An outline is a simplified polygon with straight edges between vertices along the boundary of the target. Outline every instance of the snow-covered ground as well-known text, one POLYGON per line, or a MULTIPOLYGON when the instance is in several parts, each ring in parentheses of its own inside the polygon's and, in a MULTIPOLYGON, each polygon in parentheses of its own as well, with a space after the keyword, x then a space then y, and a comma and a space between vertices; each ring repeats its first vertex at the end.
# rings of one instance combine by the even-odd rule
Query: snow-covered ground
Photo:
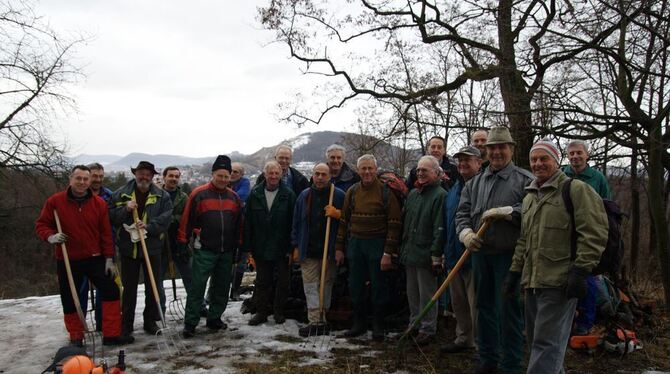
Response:
MULTIPOLYGON (((326 363, 333 357, 328 348, 345 348, 354 350, 360 348, 343 339, 329 338, 330 346, 322 346, 322 338, 302 339, 298 337, 299 324, 292 319, 281 325, 276 325, 270 316, 268 323, 253 327, 246 324, 250 316, 239 313, 242 302, 230 302, 222 318, 228 325, 228 330, 211 334, 205 327, 203 318, 194 338, 182 341, 186 350, 179 355, 167 357, 159 352, 156 344, 159 338, 147 335, 142 329, 142 311, 144 306, 143 287, 139 287, 135 325, 135 343, 124 347, 129 373, 230 373, 235 371, 234 362, 270 362, 272 352, 286 350, 314 352, 305 357, 303 362, 291 363, 297 365, 326 363)), ((54 355, 59 348, 68 344, 68 337, 63 322, 59 295, 0 300, 0 373, 40 373, 50 364, 54 355)), ((115 365, 119 347, 105 347, 104 356, 110 364, 115 365)), ((172 315, 168 313, 167 317, 169 326, 181 331, 182 325, 171 321, 172 315)), ((185 291, 178 280, 178 294, 185 304, 185 291)), ((165 285, 169 301, 172 297, 170 281, 166 281, 165 285)))

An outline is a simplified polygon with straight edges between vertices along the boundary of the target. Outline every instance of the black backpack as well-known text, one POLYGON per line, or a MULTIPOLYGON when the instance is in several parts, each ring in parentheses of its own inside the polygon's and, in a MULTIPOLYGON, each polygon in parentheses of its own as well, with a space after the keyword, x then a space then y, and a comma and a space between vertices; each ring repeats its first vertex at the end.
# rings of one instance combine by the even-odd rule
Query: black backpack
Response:
MULTIPOLYGON (((621 228, 622 220, 624 215, 617 203, 609 199, 604 198, 602 199, 608 220, 608 240, 598 265, 593 269, 592 274, 596 275, 601 274, 609 274, 613 279, 617 280, 618 278, 624 254, 624 245, 621 228)), ((570 193, 570 189, 573 179, 569 179, 562 187, 562 194, 563 200, 570 217, 572 226, 571 239, 571 260, 574 261, 576 257, 577 234, 575 228, 574 207, 570 193)))

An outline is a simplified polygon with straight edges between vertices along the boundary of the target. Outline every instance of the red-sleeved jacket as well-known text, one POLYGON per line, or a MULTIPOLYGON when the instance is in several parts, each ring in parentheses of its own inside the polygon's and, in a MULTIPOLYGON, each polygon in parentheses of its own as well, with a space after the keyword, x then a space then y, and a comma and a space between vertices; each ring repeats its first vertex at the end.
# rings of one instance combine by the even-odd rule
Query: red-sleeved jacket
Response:
MULTIPOLYGON (((111 227, 107 205, 101 197, 92 195, 80 204, 68 197, 68 189, 57 193, 48 198, 36 222, 36 233, 42 240, 46 241, 50 235, 56 234, 57 230, 54 215, 54 209, 58 212, 62 230, 69 237, 65 244, 70 260, 78 260, 90 257, 103 255, 108 258, 113 257, 114 252, 112 242, 111 227)), ((63 260, 61 245, 55 245, 55 258, 63 260)))

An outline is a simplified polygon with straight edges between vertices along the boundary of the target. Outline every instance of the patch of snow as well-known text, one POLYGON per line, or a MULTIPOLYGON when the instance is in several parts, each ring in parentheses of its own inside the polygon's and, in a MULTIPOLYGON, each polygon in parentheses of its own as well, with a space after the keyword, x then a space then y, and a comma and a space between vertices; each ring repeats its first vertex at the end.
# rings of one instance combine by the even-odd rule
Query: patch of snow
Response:
MULTIPOLYGON (((160 337, 145 334, 142 328, 142 311, 144 307, 144 287, 139 285, 135 323, 135 343, 122 347, 126 354, 127 373, 143 373, 147 372, 162 373, 234 373, 236 363, 252 362, 256 363, 271 362, 273 358, 267 351, 275 352, 291 350, 312 353, 291 364, 300 366, 326 364, 335 357, 330 352, 330 348, 361 350, 359 346, 337 337, 303 339, 298 336, 299 323, 289 319, 283 325, 276 325, 271 317, 268 322, 259 326, 250 326, 246 323, 251 316, 240 314, 241 301, 229 303, 222 319, 228 324, 228 330, 211 334, 205 327, 203 319, 198 327, 196 337, 183 341, 186 351, 177 356, 166 357, 157 350, 157 343, 160 337), (329 339, 328 344, 322 346, 321 339, 329 339)), ((40 372, 50 364, 57 350, 70 342, 64 326, 60 296, 53 296, 0 300, 0 320, 3 332, 0 342, 0 362, 6 373, 31 373, 40 372)), ((104 347, 104 353, 95 358, 98 363, 103 357, 113 367, 120 347, 104 347)), ((173 320, 175 316, 167 312, 168 327, 181 331, 183 325, 173 320)), ((186 297, 183 285, 178 281, 178 295, 185 304, 186 297)), ((166 292, 171 289, 171 281, 165 281, 166 292)), ((172 298, 171 290, 168 295, 168 303, 172 298)))
POLYGON ((311 134, 310 133, 306 133, 291 139, 287 142, 293 149, 294 151, 304 145, 308 144, 311 138, 311 134))

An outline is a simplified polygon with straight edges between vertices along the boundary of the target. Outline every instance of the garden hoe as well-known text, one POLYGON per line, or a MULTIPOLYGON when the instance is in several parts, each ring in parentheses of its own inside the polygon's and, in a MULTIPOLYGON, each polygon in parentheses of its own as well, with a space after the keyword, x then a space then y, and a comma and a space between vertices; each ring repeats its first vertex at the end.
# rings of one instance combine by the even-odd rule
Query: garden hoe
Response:
MULTIPOLYGON (((85 317, 84 316, 80 302, 77 289, 75 286, 66 245, 65 243, 60 243, 61 247, 65 266, 68 283, 75 307, 77 313, 84 329, 84 345, 90 345, 91 350, 89 353, 91 357, 95 360, 96 354, 96 348, 100 346, 100 356, 104 358, 104 349, 102 344, 98 344, 101 340, 101 333, 90 328, 85 317)), ((60 220, 57 211, 54 209, 54 217, 58 233, 63 233, 60 220)))
POLYGON ((172 258, 171 249, 169 244, 166 240, 166 245, 168 260, 168 273, 171 279, 173 296, 173 300, 168 303, 168 309, 171 315, 172 315, 173 321, 178 323, 184 320, 184 311, 185 311, 183 303, 181 299, 177 297, 176 284, 176 271, 174 262, 172 258))
MULTIPOLYGON (((159 339, 157 343, 159 351, 166 356, 170 356, 178 354, 182 349, 180 338, 176 330, 166 324, 165 316, 161 307, 159 295, 152 267, 150 262, 146 243, 144 237, 143 229, 137 228, 139 236, 150 284, 159 315, 162 327, 158 331, 156 335, 159 339)), ((133 209, 133 218, 135 226, 139 220, 137 209, 133 209)))
MULTIPOLYGON (((411 336, 413 330, 425 316, 435 305, 442 294, 456 275, 471 253, 470 249, 466 248, 464 252, 454 267, 449 273, 445 280, 416 318, 412 321, 398 341, 398 348, 402 347, 403 342, 407 336, 411 336)), ((477 237, 481 238, 491 223, 493 219, 485 219, 477 232, 477 237)), ((504 214, 511 215, 513 211, 511 207, 503 212, 504 214)))

